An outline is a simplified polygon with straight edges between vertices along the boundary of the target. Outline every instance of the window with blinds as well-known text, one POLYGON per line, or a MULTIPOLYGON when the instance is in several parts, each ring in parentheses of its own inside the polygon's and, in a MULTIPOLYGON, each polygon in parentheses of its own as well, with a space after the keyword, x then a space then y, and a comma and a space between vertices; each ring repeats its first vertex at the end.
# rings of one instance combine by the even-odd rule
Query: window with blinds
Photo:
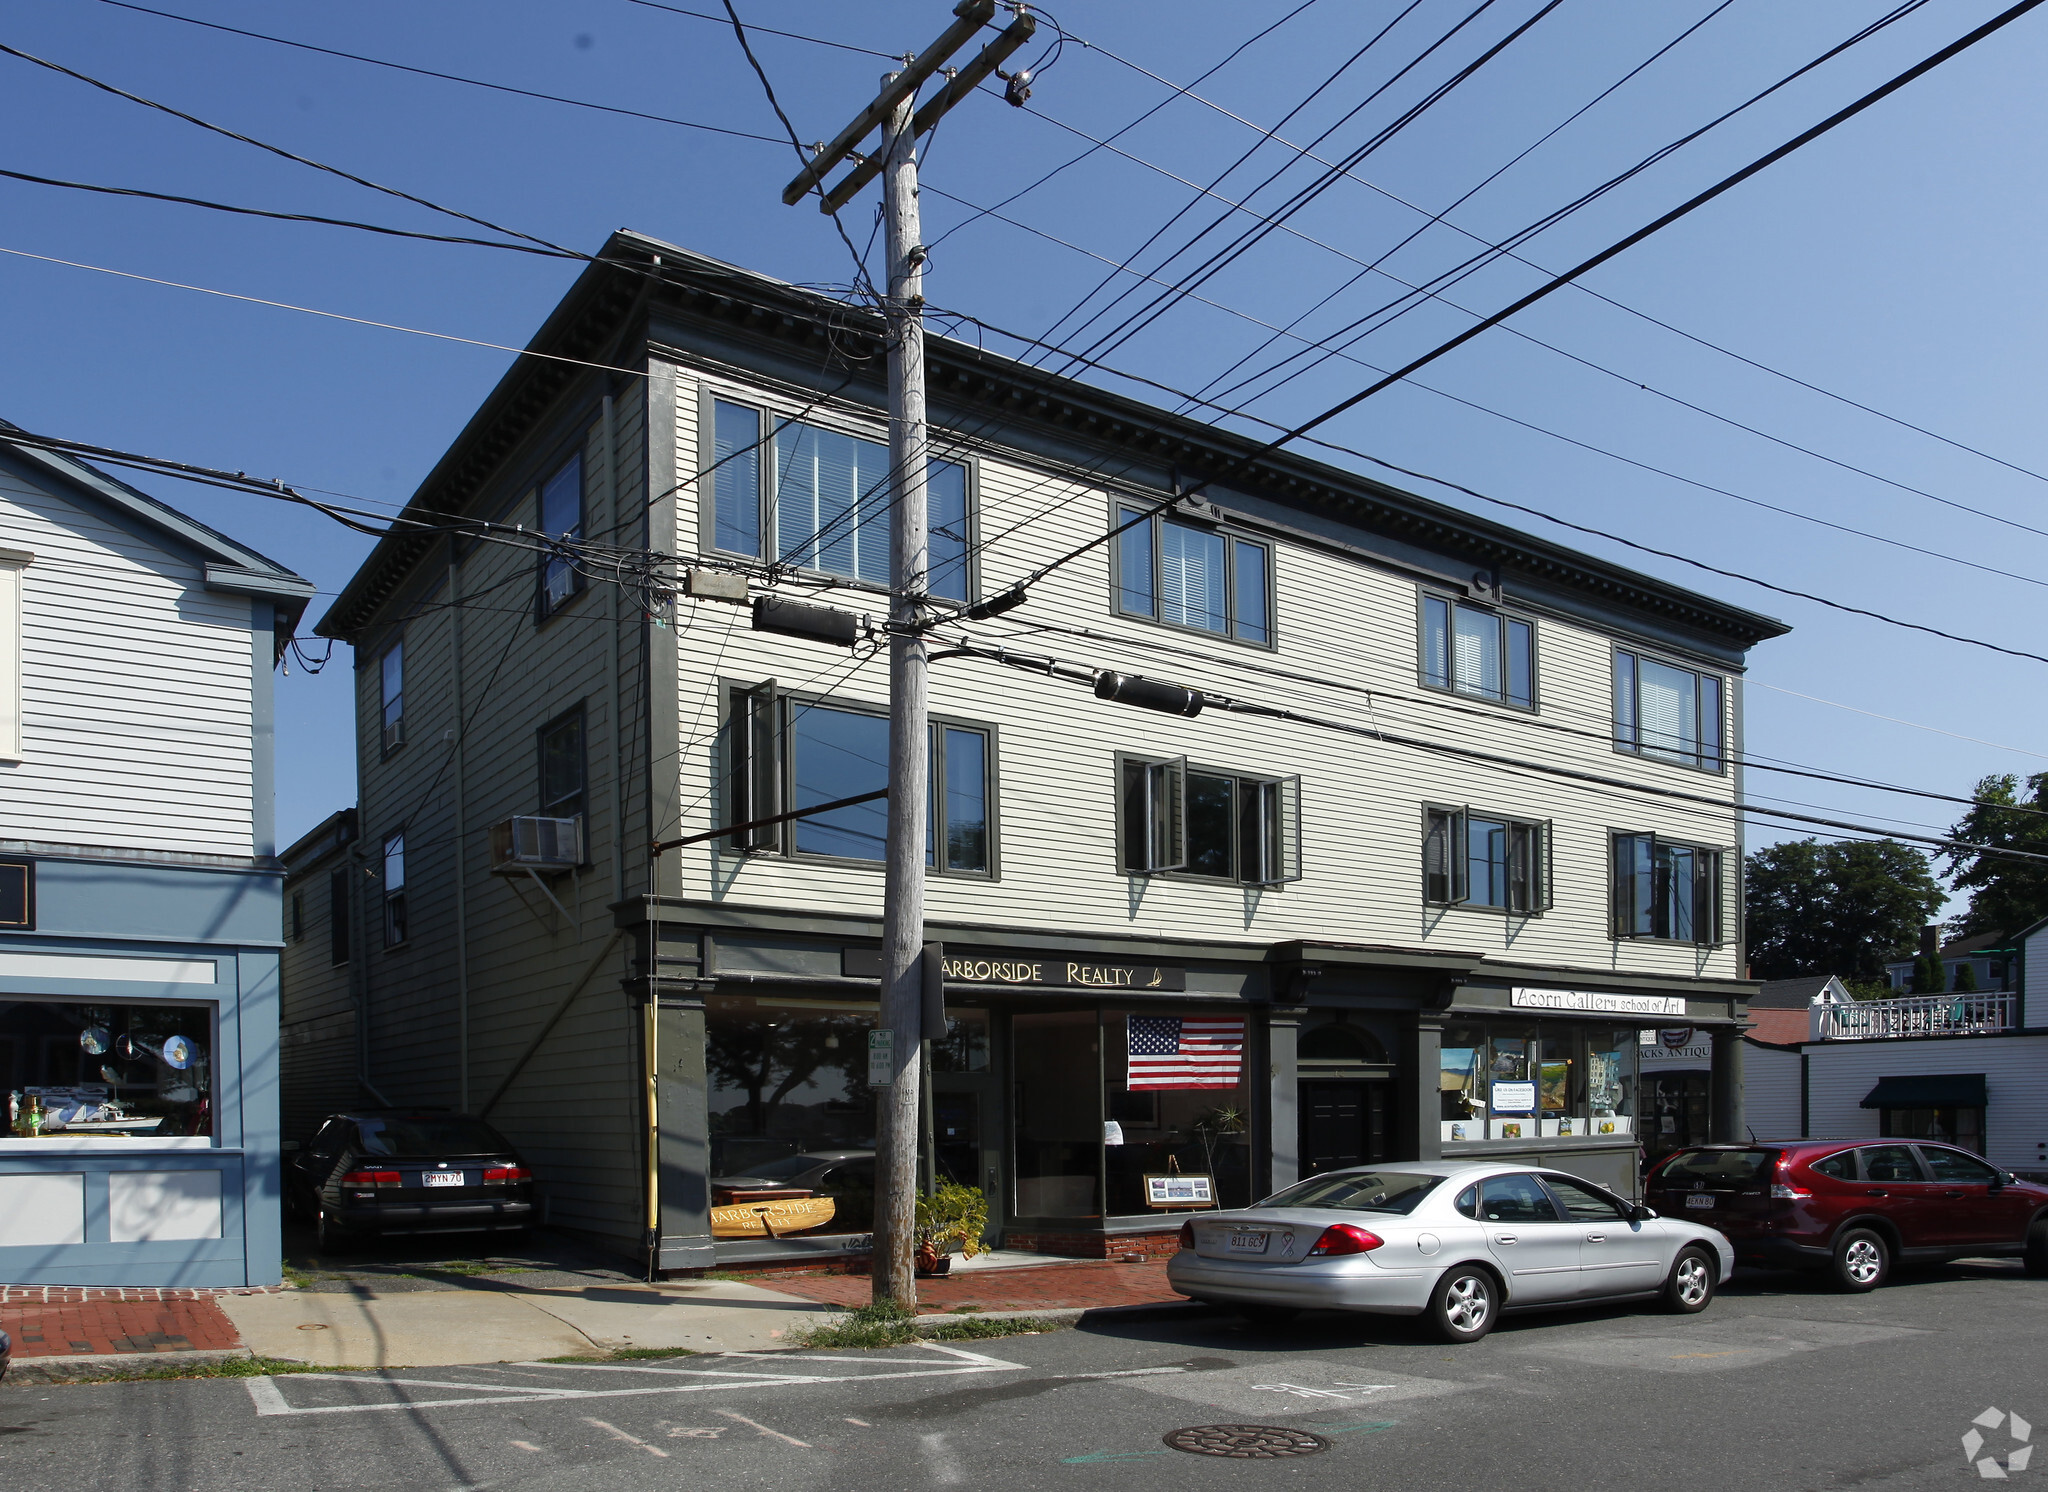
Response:
POLYGON ((1616 750, 1718 773, 1724 768, 1724 687, 1721 677, 1680 667, 1634 651, 1616 650, 1614 682, 1616 750))
POLYGON ((1421 683, 1426 687, 1478 697, 1527 711, 1536 708, 1534 627, 1531 622, 1446 597, 1424 593, 1421 601, 1421 683))
MULTIPOLYGON (((1156 516, 1118 535, 1113 546, 1114 607, 1118 612, 1261 646, 1271 646, 1273 639, 1272 550, 1269 544, 1215 528, 1156 516)), ((1146 511, 1140 507, 1119 504, 1114 510, 1115 526, 1130 524, 1146 511)))

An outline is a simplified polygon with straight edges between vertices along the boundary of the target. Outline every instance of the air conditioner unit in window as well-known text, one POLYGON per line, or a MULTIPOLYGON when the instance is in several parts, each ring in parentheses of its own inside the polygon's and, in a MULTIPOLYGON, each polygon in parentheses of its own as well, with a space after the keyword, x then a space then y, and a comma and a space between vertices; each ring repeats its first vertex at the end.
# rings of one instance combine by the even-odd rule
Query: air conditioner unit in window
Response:
POLYGON ((522 869, 545 870, 569 870, 584 862, 583 816, 563 817, 520 816, 495 824, 491 832, 493 870, 515 873, 522 869))
POLYGON ((384 725, 382 732, 382 748, 387 753, 405 742, 406 737, 404 721, 402 717, 384 725))

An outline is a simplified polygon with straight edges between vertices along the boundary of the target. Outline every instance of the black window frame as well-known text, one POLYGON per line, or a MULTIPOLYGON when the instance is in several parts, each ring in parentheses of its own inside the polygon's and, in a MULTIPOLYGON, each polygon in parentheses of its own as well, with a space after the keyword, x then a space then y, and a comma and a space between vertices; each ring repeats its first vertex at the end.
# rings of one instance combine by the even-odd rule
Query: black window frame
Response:
POLYGON ((1732 675, 1650 649, 1617 643, 1611 648, 1610 675, 1613 751, 1711 776, 1727 776, 1731 764, 1732 675), (1641 742, 1640 673, 1644 661, 1692 675, 1696 721, 1705 722, 1712 715, 1716 733, 1710 746, 1703 734, 1692 752, 1645 746, 1641 742), (1706 707, 1705 683, 1715 685, 1716 706, 1710 713, 1706 707))
POLYGON ((1732 847, 1703 844, 1697 841, 1661 835, 1653 831, 1610 830, 1608 868, 1611 904, 1610 938, 1618 942, 1660 942, 1707 948, 1725 947, 1736 941, 1739 932, 1740 886, 1730 887, 1731 871, 1739 873, 1740 857, 1732 847), (1652 907, 1652 932, 1632 931, 1639 914, 1635 896, 1635 871, 1624 875, 1621 864, 1621 845, 1629 840, 1649 842, 1653 897, 1661 903, 1664 894, 1656 887, 1658 847, 1666 846, 1714 856, 1714 875, 1696 878, 1695 904, 1692 912, 1696 935, 1687 939, 1655 931, 1657 910, 1652 907), (1701 887, 1712 888, 1712 906, 1704 920, 1697 898, 1701 887), (1697 936, 1702 920, 1711 921, 1710 936, 1697 936))
MULTIPOLYGON (((0 922, 0 933, 31 932, 36 931, 36 861, 17 857, 0 858, 0 876, 13 885, 19 887, 19 914, 0 922)), ((11 900, 14 892, 10 889, 6 898, 11 900)), ((4 904, 0 904, 0 910, 5 910, 4 904)))
MULTIPOLYGON (((1191 635, 1228 640, 1242 646, 1277 652, 1279 644, 1277 580, 1277 544, 1271 539, 1251 532, 1223 519, 1178 509, 1152 513, 1148 521, 1117 534, 1110 544, 1109 569, 1110 608, 1113 615, 1132 618, 1191 635), (1224 630, 1219 631, 1166 619, 1161 613, 1162 531, 1169 524, 1221 536, 1224 544, 1224 630), (1261 639, 1240 634, 1237 546, 1250 546, 1262 552, 1266 608, 1265 637, 1261 639), (1148 545, 1150 582, 1147 609, 1126 604, 1129 592, 1122 582, 1126 549, 1136 541, 1148 545)), ((1128 498, 1113 498, 1109 510, 1109 527, 1115 531, 1156 504, 1128 498)))
POLYGON ((329 947, 330 966, 336 967, 349 963, 351 954, 350 909, 351 867, 345 864, 331 870, 328 877, 330 930, 329 947))
POLYGON ((1152 753, 1118 751, 1114 757, 1117 867, 1127 876, 1166 876, 1211 884, 1273 888, 1304 879, 1303 820, 1300 774, 1280 774, 1216 767, 1152 753), (1232 829, 1229 837, 1232 873, 1220 876, 1190 869, 1188 779, 1195 776, 1229 779, 1233 784, 1232 829), (1259 790, 1256 827, 1247 824, 1242 794, 1248 786, 1259 790), (1259 875, 1244 875, 1247 845, 1255 837, 1258 843, 1259 875), (1144 853, 1137 853, 1138 839, 1144 839, 1144 853))
MULTIPOLYGON (((585 538, 588 522, 588 475, 585 453, 587 438, 576 443, 547 468, 547 475, 536 482, 533 489, 535 531, 547 539, 565 539, 579 543, 585 538), (576 469, 576 522, 572 529, 558 532, 546 527, 546 491, 573 465, 576 469)), ((573 562, 544 548, 536 556, 535 583, 536 626, 561 613, 588 588, 586 578, 573 562), (551 599, 550 576, 559 566, 568 579, 568 590, 557 599, 551 599)))
POLYGON ((405 745, 406 739, 404 727, 404 708, 405 636, 401 631, 378 652, 376 666, 380 705, 380 760, 387 760, 405 745), (399 687, 395 694, 388 692, 390 662, 395 655, 398 663, 399 687))
POLYGON ((379 874, 381 914, 384 938, 383 947, 388 951, 405 946, 409 939, 409 924, 405 862, 405 831, 401 829, 384 836, 380 843, 379 874), (396 887, 390 885, 390 868, 394 857, 393 848, 395 843, 400 878, 396 887))
POLYGON ((1417 677, 1420 688, 1484 702, 1526 714, 1541 713, 1540 677, 1541 631, 1536 619, 1513 609, 1460 597, 1449 591, 1422 586, 1417 590, 1417 677), (1502 665, 1502 687, 1498 694, 1459 684, 1455 671, 1457 613, 1462 610, 1492 617, 1499 630, 1499 654, 1502 665), (1446 607, 1445 665, 1442 683, 1432 677, 1429 659, 1430 607, 1433 602, 1446 607), (1528 628, 1527 702, 1514 698, 1510 625, 1528 628))
POLYGON ((1422 893, 1424 904, 1523 918, 1538 918, 1554 908, 1552 861, 1555 821, 1429 802, 1423 806, 1422 893), (1501 904, 1473 901, 1470 880, 1469 828, 1473 821, 1501 824, 1507 839, 1504 875, 1508 900, 1501 904), (1523 899, 1519 906, 1515 900, 1518 858, 1523 899))
MULTIPOLYGON (((988 882, 1000 881, 1000 738, 994 723, 932 712, 928 716, 931 750, 927 774, 928 876, 988 882), (948 730, 982 736, 987 864, 982 870, 946 865, 946 836, 941 820, 945 796, 948 730)), ((790 735, 793 712, 820 709, 887 720, 888 707, 798 691, 782 691, 773 679, 750 684, 721 680, 725 704, 719 777, 726 824, 741 824, 783 813, 794 804, 796 763, 790 735)), ((884 860, 822 853, 797 848, 798 819, 722 836, 716 843, 722 852, 746 855, 768 855, 792 861, 882 869, 884 860)))
POLYGON ((587 718, 585 701, 579 701, 537 728, 535 736, 536 757, 537 815, 544 817, 574 817, 586 814, 589 791, 587 718), (548 765, 550 737, 559 731, 573 725, 576 733, 576 766, 577 786, 574 793, 548 798, 548 765))
MULTIPOLYGON (((777 520, 781 458, 778 445, 784 431, 798 426, 886 446, 886 437, 877 441, 874 433, 804 418, 753 395, 739 396, 711 385, 698 385, 699 468, 696 483, 700 551, 765 566, 777 565, 791 572, 833 579, 848 586, 886 593, 887 584, 782 560, 777 520), (723 405, 754 414, 758 444, 754 448, 756 550, 729 548, 719 542, 717 490, 719 472, 726 470, 718 454, 718 407, 723 405)), ((979 463, 972 455, 929 456, 929 463, 956 466, 962 470, 964 519, 961 596, 939 596, 940 600, 967 605, 979 599, 979 463)))

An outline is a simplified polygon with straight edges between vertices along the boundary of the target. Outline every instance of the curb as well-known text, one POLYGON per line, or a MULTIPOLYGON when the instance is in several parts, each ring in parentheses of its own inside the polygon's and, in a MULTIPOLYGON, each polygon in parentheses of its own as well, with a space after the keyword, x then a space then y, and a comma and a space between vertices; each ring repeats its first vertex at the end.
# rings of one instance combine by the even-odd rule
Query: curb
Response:
POLYGON ((946 1323, 977 1320, 1039 1320, 1066 1327, 1088 1324, 1175 1317, 1209 1309, 1192 1300, 1109 1307, 1049 1307, 1037 1310, 996 1311, 964 1313, 935 1313, 918 1315, 912 1326, 920 1335, 932 1334, 946 1323))
POLYGON ((123 1377, 153 1369, 210 1366, 234 1360, 251 1358, 253 1354, 247 1347, 232 1349, 175 1351, 155 1353, 72 1355, 58 1355, 15 1359, 0 1384, 0 1389, 54 1384, 85 1383, 123 1377))

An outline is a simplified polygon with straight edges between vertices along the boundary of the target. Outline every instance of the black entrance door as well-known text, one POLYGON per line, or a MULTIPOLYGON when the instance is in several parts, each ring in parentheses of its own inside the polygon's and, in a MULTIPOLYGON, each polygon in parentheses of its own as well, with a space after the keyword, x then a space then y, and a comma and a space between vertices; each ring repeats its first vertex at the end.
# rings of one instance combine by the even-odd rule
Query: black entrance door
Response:
POLYGON ((1384 1081, 1320 1080, 1300 1083, 1300 1157, 1303 1176, 1352 1166, 1378 1164, 1389 1159, 1388 1118, 1393 1084, 1384 1081))

